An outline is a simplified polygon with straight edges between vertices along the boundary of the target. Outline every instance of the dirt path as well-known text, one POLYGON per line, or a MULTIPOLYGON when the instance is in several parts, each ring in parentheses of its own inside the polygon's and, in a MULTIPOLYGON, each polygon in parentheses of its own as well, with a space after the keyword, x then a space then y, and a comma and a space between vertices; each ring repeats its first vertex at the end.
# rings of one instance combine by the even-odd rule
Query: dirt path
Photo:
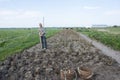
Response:
POLYGON ((100 49, 103 53, 104 54, 113 58, 114 59, 120 64, 120 51, 116 51, 112 49, 111 48, 106 46, 101 43, 94 40, 92 40, 88 37, 84 35, 79 33, 77 33, 81 35, 79 36, 82 36, 86 41, 91 42, 91 44, 95 46, 96 48, 100 49))
MULTIPOLYGON (((75 70, 79 67, 82 66, 87 67, 93 71, 94 75, 91 79, 92 80, 120 80, 120 67, 118 63, 113 59, 110 57, 105 56, 102 52, 102 51, 96 48, 89 42, 84 39, 80 35, 75 32, 71 30, 64 30, 52 37, 47 40, 48 44, 48 48, 47 50, 43 50, 39 47, 42 45, 38 44, 29 49, 17 54, 7 58, 5 61, 0 63, 0 80, 60 80, 60 70, 70 69, 75 70)), ((79 76, 77 75, 76 80, 84 80, 79 76)), ((66 79, 69 80, 71 79, 66 79)))

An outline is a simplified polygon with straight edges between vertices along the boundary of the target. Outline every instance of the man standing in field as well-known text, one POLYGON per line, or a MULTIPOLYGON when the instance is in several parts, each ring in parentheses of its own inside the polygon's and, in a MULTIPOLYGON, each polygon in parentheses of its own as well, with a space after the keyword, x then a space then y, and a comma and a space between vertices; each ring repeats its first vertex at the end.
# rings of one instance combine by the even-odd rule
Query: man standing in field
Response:
POLYGON ((41 23, 38 25, 40 26, 39 31, 39 36, 41 37, 42 49, 47 49, 47 45, 45 33, 45 29, 43 27, 41 23))

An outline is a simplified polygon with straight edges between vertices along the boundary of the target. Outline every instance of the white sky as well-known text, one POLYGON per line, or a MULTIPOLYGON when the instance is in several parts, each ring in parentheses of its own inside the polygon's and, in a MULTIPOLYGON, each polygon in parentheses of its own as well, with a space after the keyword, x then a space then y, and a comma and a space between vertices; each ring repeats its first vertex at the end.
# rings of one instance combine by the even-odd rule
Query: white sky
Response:
POLYGON ((120 0, 0 0, 0 28, 3 27, 38 27, 38 23, 43 21, 43 17, 44 15, 45 22, 45 26, 48 27, 54 27, 73 26, 90 26, 93 24, 97 24, 116 25, 120 25, 120 0))

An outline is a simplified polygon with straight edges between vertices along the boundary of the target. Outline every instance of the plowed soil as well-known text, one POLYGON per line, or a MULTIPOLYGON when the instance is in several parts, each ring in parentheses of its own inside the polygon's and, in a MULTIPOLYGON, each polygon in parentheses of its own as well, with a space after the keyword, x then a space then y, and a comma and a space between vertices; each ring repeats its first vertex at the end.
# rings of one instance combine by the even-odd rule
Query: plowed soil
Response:
MULTIPOLYGON (((88 42, 82 38, 79 34, 72 30, 71 30, 67 29, 69 30, 64 30, 52 37, 47 40, 48 48, 49 49, 43 50, 41 48, 41 44, 38 44, 29 49, 26 50, 22 52, 9 57, 3 62, 0 63, 0 80, 60 80, 60 70, 71 69, 76 70, 77 68, 82 66, 87 67, 92 70, 92 71, 94 74, 90 80, 120 80, 120 67, 118 63, 113 59, 110 57, 104 55, 100 50, 96 48, 89 42, 88 42)), ((84 80, 79 76, 77 75, 74 80, 84 80)))

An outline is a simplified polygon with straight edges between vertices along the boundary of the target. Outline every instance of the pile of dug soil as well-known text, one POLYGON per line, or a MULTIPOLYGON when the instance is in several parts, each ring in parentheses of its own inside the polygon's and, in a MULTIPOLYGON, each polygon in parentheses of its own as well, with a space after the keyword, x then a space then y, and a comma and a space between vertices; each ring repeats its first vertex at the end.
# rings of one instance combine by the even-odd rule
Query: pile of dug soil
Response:
MULTIPOLYGON (((47 40, 48 48, 49 49, 43 50, 41 49, 41 45, 39 44, 36 45, 31 48, 26 50, 21 53, 19 53, 7 58, 5 61, 0 63, 0 80, 60 80, 60 70, 71 69, 75 70, 77 67, 81 67, 82 66, 87 67, 92 70, 94 74, 91 80, 120 80, 120 67, 118 63, 113 59, 104 55, 103 54, 100 50, 96 48, 90 43, 86 41, 80 36, 75 32, 71 30, 63 30, 54 36, 50 38, 47 40)), ((76 80, 82 80, 81 77, 78 76, 76 80)))

